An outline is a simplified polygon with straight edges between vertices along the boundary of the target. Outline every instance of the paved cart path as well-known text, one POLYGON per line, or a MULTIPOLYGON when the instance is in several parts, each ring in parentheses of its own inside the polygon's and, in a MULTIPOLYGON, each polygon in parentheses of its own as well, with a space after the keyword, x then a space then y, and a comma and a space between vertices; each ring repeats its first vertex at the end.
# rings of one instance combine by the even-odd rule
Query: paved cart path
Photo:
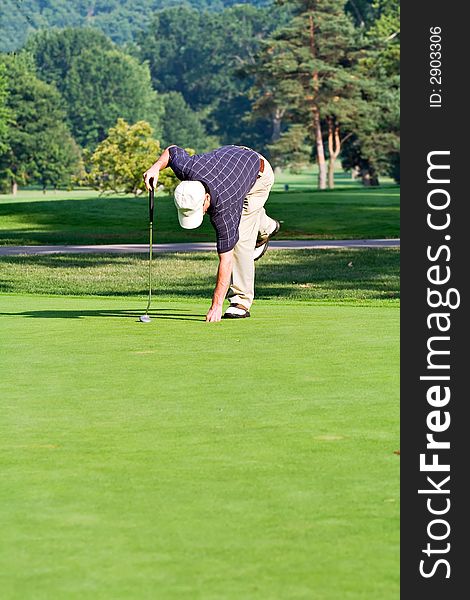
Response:
MULTIPOLYGON (((120 244, 118 245, 68 245, 28 246, 0 246, 0 256, 58 254, 103 253, 114 253, 118 254, 133 253, 148 253, 148 244, 120 244)), ((270 248, 295 250, 306 249, 355 248, 391 248, 400 246, 400 239, 365 239, 363 240, 296 240, 274 241, 270 242, 270 248)), ((201 243, 187 243, 153 244, 153 251, 158 253, 212 251, 216 249, 215 243, 205 242, 201 243)))

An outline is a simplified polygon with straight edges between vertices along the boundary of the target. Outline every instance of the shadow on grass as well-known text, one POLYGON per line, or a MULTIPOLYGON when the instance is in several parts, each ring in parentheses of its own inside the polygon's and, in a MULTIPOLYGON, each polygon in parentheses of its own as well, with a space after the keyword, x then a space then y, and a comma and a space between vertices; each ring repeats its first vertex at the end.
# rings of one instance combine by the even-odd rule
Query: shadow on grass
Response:
MULTIPOLYGON (((131 310, 99 309, 101 310, 46 310, 0 313, 0 316, 5 316, 49 319, 47 318, 58 319, 77 319, 93 317, 131 318, 138 322, 140 317, 145 311, 131 310)), ((174 309, 157 308, 149 310, 149 316, 153 319, 182 320, 195 321, 205 321, 205 316, 200 314, 187 314, 183 308, 183 312, 166 312, 174 309)))
MULTIPOLYGON (((0 203, 0 219, 5 218, 16 222, 13 228, 0 230, 0 245, 73 244, 145 243, 148 239, 148 213, 146 197, 103 197, 83 199, 74 198, 0 203)), ((166 243, 170 241, 182 242, 187 241, 211 241, 216 237, 208 220, 198 230, 184 231, 179 227, 173 201, 170 197, 159 198, 156 204, 155 241, 166 243)))
MULTIPOLYGON (((335 299, 398 299, 400 294, 399 277, 400 249, 334 249, 330 250, 305 250, 289 251, 271 250, 256 267, 256 299, 300 299, 309 300, 330 298, 335 299)), ((5 257, 1 259, 0 292, 7 293, 51 294, 65 296, 146 296, 148 292, 147 281, 148 258, 144 255, 115 255, 105 257, 101 255, 54 255, 50 256, 5 257)), ((217 267, 217 254, 211 253, 169 254, 155 256, 152 272, 152 287, 155 299, 182 298, 205 298, 209 300, 213 292, 217 267)))
MULTIPOLYGON (((53 244, 146 243, 148 239, 147 202, 145 195, 137 198, 127 197, 64 197, 4 202, 0 202, 0 220, 4 219, 11 229, 0 229, 0 245, 53 244)), ((270 195, 268 212, 285 223, 278 239, 287 239, 294 234, 313 239, 327 235, 331 237, 392 237, 399 234, 399 188, 390 184, 375 188, 351 187, 347 181, 347 187, 330 190, 301 189, 288 192, 274 192, 270 195)), ((197 230, 183 230, 179 227, 172 197, 167 196, 156 199, 155 241, 164 243, 181 242, 214 241, 214 232, 207 219, 197 230)))

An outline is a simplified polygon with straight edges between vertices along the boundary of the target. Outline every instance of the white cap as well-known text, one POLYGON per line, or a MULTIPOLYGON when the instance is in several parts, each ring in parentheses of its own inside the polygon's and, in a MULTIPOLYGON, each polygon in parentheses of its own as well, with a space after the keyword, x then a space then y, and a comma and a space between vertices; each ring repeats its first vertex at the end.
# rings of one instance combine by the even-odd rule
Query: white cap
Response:
POLYGON ((188 229, 193 229, 199 227, 202 223, 204 214, 203 209, 205 196, 206 192, 203 184, 199 181, 182 181, 176 188, 174 192, 174 201, 177 208, 178 216, 181 227, 188 229))

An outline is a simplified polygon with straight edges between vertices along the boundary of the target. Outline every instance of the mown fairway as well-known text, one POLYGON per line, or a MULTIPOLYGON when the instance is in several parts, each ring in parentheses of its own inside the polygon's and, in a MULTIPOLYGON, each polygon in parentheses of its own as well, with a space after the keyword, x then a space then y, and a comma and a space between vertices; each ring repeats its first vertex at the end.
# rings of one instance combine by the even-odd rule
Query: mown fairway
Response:
POLYGON ((3 592, 6 598, 148 599, 238 599, 395 600, 399 594, 398 422, 398 252, 394 250, 268 252, 258 267, 258 298, 250 320, 205 324, 216 262, 214 255, 168 255, 155 257, 155 297, 150 325, 137 322, 145 306, 146 261, 144 257, 66 256, 1 258, 0 312, 2 355, 0 370, 2 469, 1 497, 3 592))
MULTIPOLYGON (((147 197, 101 197, 94 191, 49 192, 44 195, 38 191, 23 191, 17 197, 7 196, 0 197, 0 245, 47 244, 81 244, 148 243, 147 197)), ((291 191, 283 192, 281 183, 277 185, 266 206, 269 214, 284 222, 278 239, 379 238, 399 237, 399 188, 393 184, 374 189, 364 189, 356 183, 340 180, 338 189, 323 192, 313 191, 314 178, 304 176, 287 177, 291 191)), ((202 227, 186 232, 179 227, 173 200, 166 195, 159 195, 156 204, 156 242, 213 241, 214 233, 207 217, 202 227)))
POLYGON ((4 589, 9 598, 247 598, 392 599, 398 596, 398 428, 398 311, 393 308, 260 303, 252 320, 208 325, 202 321, 208 302, 155 302, 154 321, 147 326, 137 322, 143 303, 123 298, 96 299, 1 296, 3 354, 2 363, 2 521, 4 589))
MULTIPOLYGON (((156 255, 153 263, 154 298, 150 325, 137 322, 147 303, 147 257, 143 255, 66 255, 0 257, 0 392, 2 417, 2 490, 1 495, 3 594, 10 599, 77 599, 252 600, 395 600, 399 595, 398 418, 399 250, 269 251, 257 267, 257 297, 250 320, 205 324, 217 263, 216 253, 156 255)), ((0 244, 147 242, 147 198, 101 198, 89 191, 40 194, 32 191, 0 200, 0 244)), ((305 178, 291 175, 288 193, 278 184, 269 201, 271 214, 283 220, 283 238, 398 237, 398 188, 391 186, 366 191, 345 180, 334 192, 312 193, 305 178)), ((156 242, 213 240, 209 223, 192 233, 179 230, 171 199, 160 195, 157 207, 156 242)))

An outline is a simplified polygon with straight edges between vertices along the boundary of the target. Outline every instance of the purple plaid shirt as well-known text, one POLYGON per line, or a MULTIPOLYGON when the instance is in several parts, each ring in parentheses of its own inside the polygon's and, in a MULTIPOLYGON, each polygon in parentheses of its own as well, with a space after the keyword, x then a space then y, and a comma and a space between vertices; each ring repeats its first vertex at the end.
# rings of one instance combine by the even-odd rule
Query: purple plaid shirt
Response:
POLYGON ((217 252, 222 253, 232 250, 238 241, 239 237, 238 231, 243 207, 243 202, 256 180, 260 169, 260 155, 251 149, 231 145, 219 148, 208 153, 191 156, 183 149, 177 146, 169 147, 170 156, 169 165, 180 180, 192 180, 201 181, 207 188, 211 197, 211 204, 208 212, 212 224, 215 229, 217 238, 217 252))

